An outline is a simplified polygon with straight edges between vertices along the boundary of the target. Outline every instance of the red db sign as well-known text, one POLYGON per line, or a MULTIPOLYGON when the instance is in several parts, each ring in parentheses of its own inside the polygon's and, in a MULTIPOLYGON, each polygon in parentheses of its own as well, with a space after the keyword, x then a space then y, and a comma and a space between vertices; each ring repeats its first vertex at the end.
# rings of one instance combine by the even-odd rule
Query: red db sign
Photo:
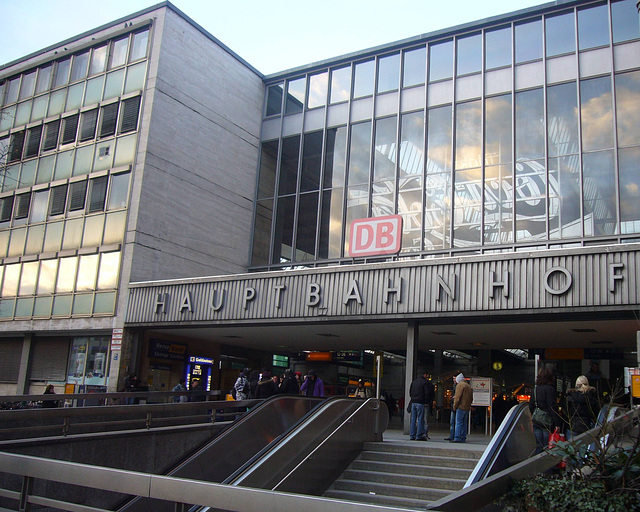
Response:
POLYGON ((353 221, 351 225, 351 232, 349 250, 350 257, 359 257, 389 254, 397 254, 401 248, 402 218, 400 215, 387 216, 363 219, 353 221))

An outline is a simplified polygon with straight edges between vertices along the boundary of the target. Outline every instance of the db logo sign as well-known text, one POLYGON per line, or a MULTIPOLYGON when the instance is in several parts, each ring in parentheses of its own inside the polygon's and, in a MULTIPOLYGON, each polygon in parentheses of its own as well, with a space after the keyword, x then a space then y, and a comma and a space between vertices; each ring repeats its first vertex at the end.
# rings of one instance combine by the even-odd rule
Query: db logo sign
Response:
POLYGON ((349 250, 350 257, 359 257, 389 254, 397 254, 401 248, 402 218, 399 214, 391 216, 387 216, 363 219, 356 220, 352 222, 351 227, 349 250))

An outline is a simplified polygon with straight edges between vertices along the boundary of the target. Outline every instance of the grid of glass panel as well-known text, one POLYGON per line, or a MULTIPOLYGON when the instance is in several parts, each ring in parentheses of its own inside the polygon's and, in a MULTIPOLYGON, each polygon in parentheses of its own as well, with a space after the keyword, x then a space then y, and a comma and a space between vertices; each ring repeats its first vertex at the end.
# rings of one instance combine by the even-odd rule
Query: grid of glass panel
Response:
POLYGON ((256 269, 348 260, 349 223, 357 219, 397 214, 403 217, 401 257, 429 256, 459 252, 494 252, 602 241, 622 242, 640 234, 640 58, 640 32, 635 0, 614 0, 532 11, 523 19, 501 23, 379 54, 294 76, 267 85, 251 265, 256 269))
POLYGON ((2 169, 0 195, 0 256, 5 264, 0 267, 0 319, 114 315, 121 253, 113 248, 123 241, 129 200, 130 170, 134 161, 142 91, 146 79, 149 30, 145 28, 113 39, 0 81, 0 165, 2 169))

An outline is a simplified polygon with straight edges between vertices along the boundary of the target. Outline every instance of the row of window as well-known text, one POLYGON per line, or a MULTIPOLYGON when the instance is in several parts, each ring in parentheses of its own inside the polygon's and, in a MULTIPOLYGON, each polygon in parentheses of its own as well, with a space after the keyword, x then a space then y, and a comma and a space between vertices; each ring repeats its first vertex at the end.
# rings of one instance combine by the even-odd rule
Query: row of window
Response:
POLYGON ((88 214, 125 208, 128 201, 128 195, 130 172, 88 178, 51 187, 46 189, 8 196, 0 199, 0 223, 7 223, 13 219, 16 226, 18 221, 23 219, 31 224, 42 222, 50 218, 73 212, 84 212, 88 214))
MULTIPOLYGON (((137 129, 141 97, 138 95, 119 102, 112 103, 68 116, 12 133, 10 138, 0 139, 0 156, 6 152, 8 163, 16 162, 22 159, 30 158, 66 145, 91 141, 96 138, 103 138, 134 131, 137 129)), ((105 147, 103 156, 107 156, 109 149, 105 147)))
POLYGON ((640 35, 639 20, 634 0, 612 0, 609 4, 598 4, 536 18, 512 25, 493 28, 443 41, 439 41, 423 46, 337 68, 303 77, 288 79, 285 84, 273 85, 267 88, 266 115, 292 114, 301 112, 305 104, 308 109, 341 102, 371 95, 375 92, 382 93, 425 83, 449 79, 454 76, 462 76, 512 65, 570 53, 576 51, 576 38, 579 51, 637 39, 640 35))
POLYGON ((100 74, 103 72, 146 58, 150 30, 146 29, 99 45, 95 47, 19 75, 0 83, 0 105, 8 105, 51 90, 100 74))

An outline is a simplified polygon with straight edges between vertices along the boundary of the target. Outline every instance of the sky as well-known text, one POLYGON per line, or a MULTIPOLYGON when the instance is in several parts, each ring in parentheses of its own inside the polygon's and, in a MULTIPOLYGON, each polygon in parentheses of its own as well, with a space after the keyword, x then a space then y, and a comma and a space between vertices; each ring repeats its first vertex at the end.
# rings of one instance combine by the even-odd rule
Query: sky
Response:
MULTIPOLYGON (((277 0, 172 0, 175 6, 254 67, 266 75, 427 33, 545 3, 541 0, 492 0, 483 2, 476 0, 277 0)), ((3 20, 0 32, 0 65, 4 64, 159 3, 153 0, 0 0, 0 16, 3 20)))

